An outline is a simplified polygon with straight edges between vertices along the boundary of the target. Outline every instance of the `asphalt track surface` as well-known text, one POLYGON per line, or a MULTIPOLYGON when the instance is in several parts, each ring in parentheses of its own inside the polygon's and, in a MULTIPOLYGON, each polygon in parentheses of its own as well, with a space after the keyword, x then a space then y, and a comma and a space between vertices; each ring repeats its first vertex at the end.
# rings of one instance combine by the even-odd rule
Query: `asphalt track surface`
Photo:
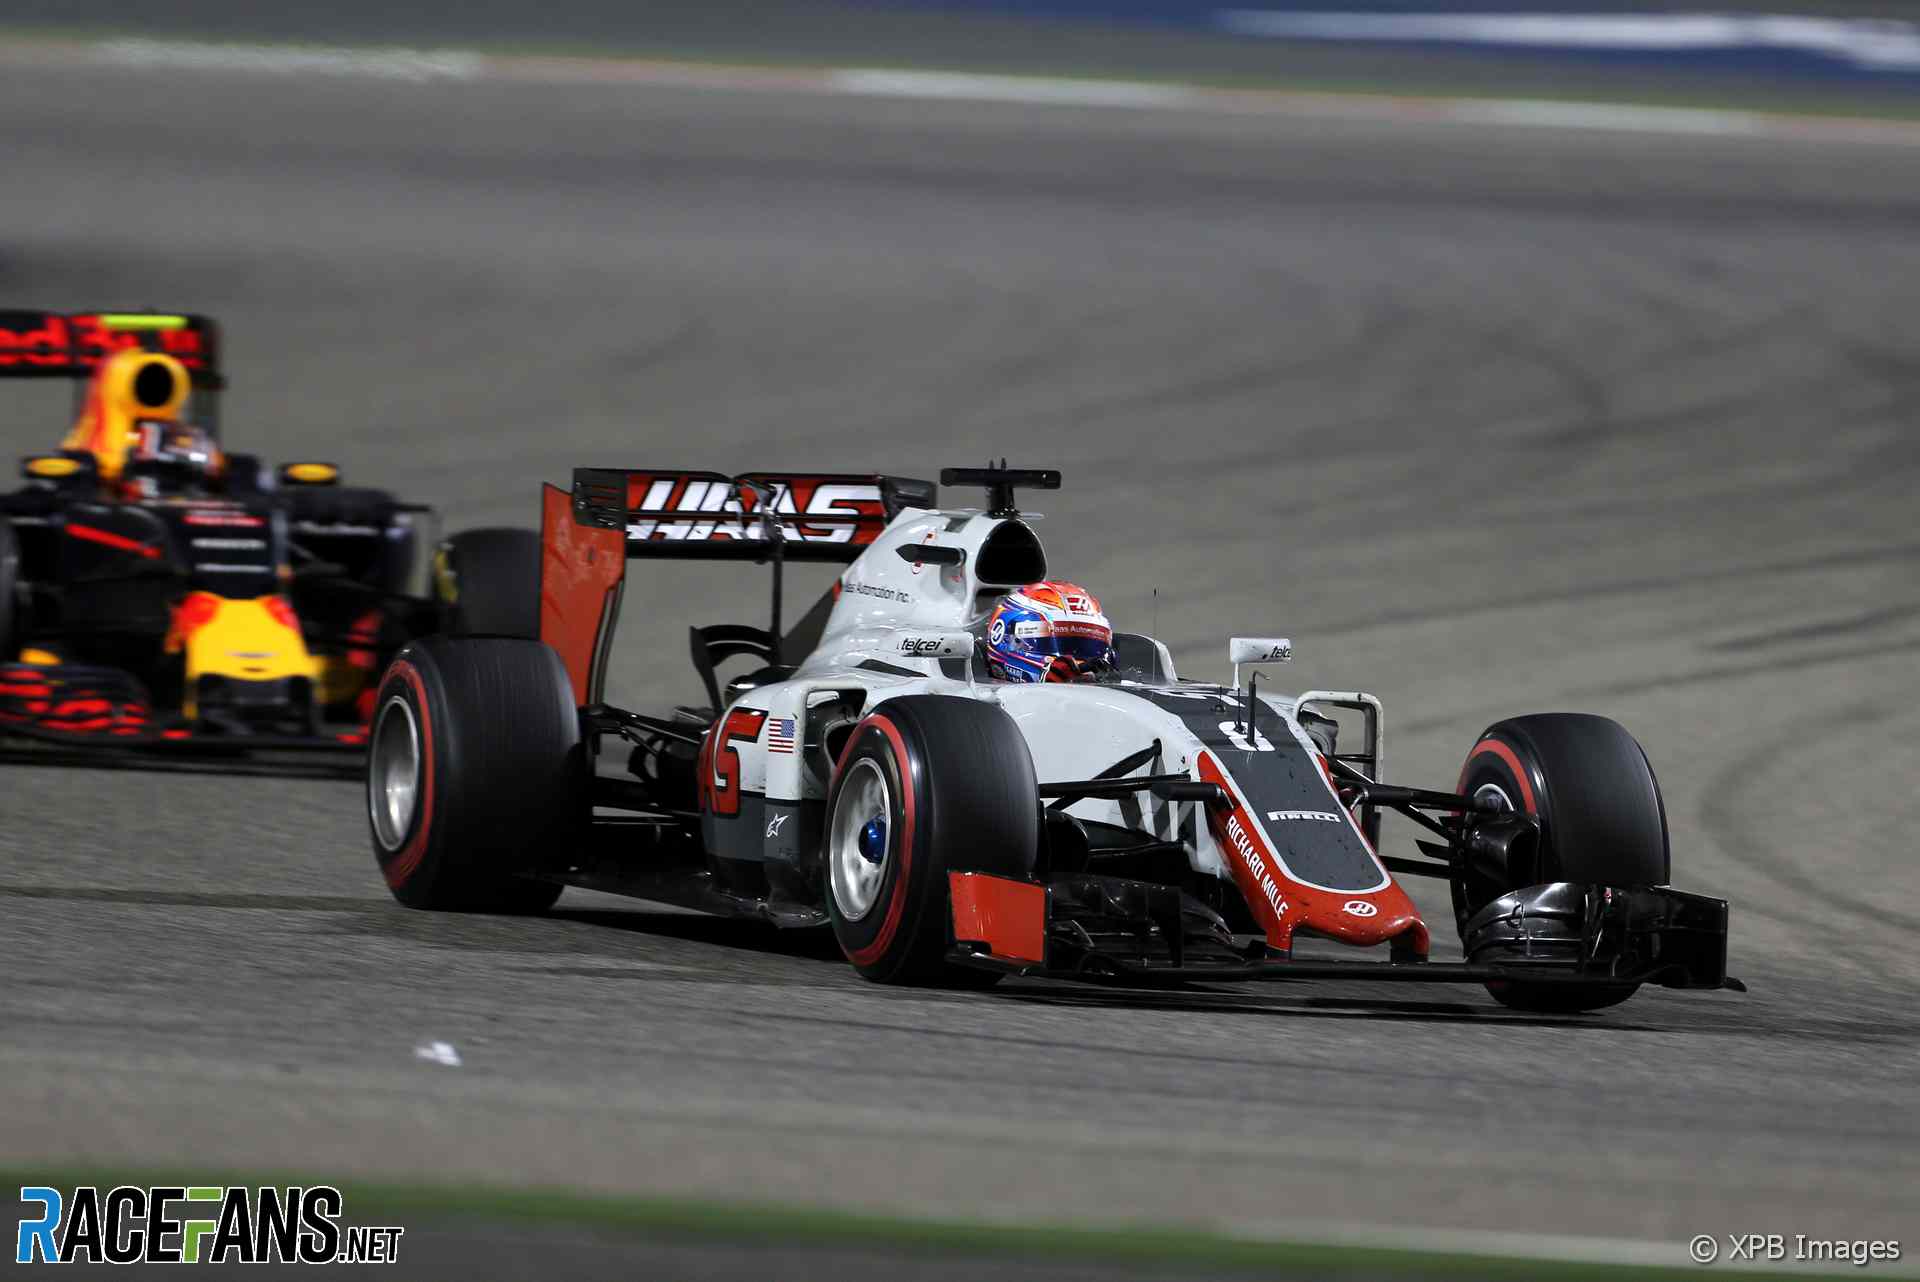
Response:
MULTIPOLYGON (((1190 675, 1219 675, 1229 632, 1281 630, 1297 642, 1290 683, 1380 693, 1394 778, 1445 786, 1475 733, 1502 714, 1571 708, 1614 715, 1642 739, 1665 784, 1679 884, 1733 901, 1732 965, 1750 995, 1650 993, 1598 1017, 1522 1018, 1477 991, 1299 983, 1157 995, 1014 982, 985 997, 886 989, 860 982, 823 940, 570 892, 544 920, 421 915, 390 902, 368 852, 359 785, 324 779, 5 765, 0 796, 0 1161, 208 1166, 774 1200, 958 1217, 1196 1223, 1283 1234, 1356 1226, 1672 1242, 1706 1231, 1911 1239, 1920 1180, 1915 1008, 1920 644, 1920 358, 1920 150, 1445 125, 483 82, 429 85, 10 66, 0 78, 0 297, 48 305, 153 304, 213 311, 230 327, 229 438, 281 458, 320 456, 444 508, 450 526, 533 520, 535 484, 581 463, 932 470, 1001 455, 1066 471, 1042 529, 1057 571, 1094 587, 1118 621, 1164 635, 1190 675), (458 1069, 415 1058, 433 1040, 458 1047, 458 1069)), ((640 704, 691 697, 682 628, 760 613, 753 571, 645 570, 630 586, 615 691, 640 704)), ((59 401, 27 387, 0 419, 15 450, 53 440, 59 401)), ((1445 942, 1442 897, 1412 887, 1445 942)))

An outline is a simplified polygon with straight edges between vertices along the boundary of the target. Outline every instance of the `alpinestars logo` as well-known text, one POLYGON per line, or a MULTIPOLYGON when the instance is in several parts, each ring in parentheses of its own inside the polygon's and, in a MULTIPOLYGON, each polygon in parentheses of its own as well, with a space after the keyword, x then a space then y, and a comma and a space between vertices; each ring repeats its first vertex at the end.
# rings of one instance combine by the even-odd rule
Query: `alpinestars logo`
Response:
POLYGON ((20 1187, 20 1201, 41 1206, 40 1216, 21 1220, 16 1233, 16 1263, 259 1263, 350 1264, 395 1263, 403 1227, 343 1226, 344 1198, 336 1187, 116 1186, 103 1193, 97 1186, 79 1186, 65 1192, 49 1187, 20 1187))

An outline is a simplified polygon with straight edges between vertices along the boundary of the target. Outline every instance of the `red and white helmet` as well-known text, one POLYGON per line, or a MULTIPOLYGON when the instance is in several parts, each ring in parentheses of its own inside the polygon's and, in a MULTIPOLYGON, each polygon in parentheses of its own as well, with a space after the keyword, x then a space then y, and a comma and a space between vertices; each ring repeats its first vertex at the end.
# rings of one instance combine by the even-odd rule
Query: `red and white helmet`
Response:
POLYGON ((990 616, 986 637, 986 662, 990 675, 1000 680, 1027 683, 1096 680, 1111 674, 1114 668, 1113 630, 1096 597, 1079 585, 1063 581, 1043 581, 1030 584, 1001 599, 990 616))

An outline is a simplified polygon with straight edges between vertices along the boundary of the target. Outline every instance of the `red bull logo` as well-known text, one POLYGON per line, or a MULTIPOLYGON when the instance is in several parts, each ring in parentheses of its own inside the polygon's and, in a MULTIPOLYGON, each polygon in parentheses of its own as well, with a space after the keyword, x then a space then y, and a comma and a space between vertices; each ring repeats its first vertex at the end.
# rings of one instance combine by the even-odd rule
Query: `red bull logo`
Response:
POLYGON ((214 358, 209 334, 190 316, 37 313, 33 312, 0 312, 0 370, 46 371, 52 373, 90 369, 120 350, 150 349, 173 357, 189 369, 211 370, 214 358))

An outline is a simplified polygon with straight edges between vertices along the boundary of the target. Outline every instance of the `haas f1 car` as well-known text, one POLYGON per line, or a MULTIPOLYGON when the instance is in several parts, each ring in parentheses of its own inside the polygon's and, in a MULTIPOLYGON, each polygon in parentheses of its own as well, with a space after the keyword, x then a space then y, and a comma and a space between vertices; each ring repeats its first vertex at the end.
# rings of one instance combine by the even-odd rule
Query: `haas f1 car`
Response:
POLYGON ((297 461, 268 473, 257 457, 221 449, 216 414, 220 388, 218 328, 196 314, 0 312, 0 377, 67 379, 77 387, 72 427, 58 449, 23 457, 23 488, 0 495, 0 733, 92 746, 359 747, 378 675, 393 653, 413 635, 466 630, 532 637, 539 548, 533 531, 483 530, 461 534, 435 548, 430 576, 419 549, 434 546, 432 513, 379 490, 342 487, 333 464, 297 461))
POLYGON ((1571 1012, 1616 1004, 1643 986, 1726 989, 1726 902, 1669 888, 1668 834, 1659 786, 1641 746, 1612 720, 1569 713, 1518 717, 1492 725, 1470 747, 1450 792, 1382 783, 1381 703, 1363 692, 1308 691, 1287 699, 1258 689, 1263 665, 1292 657, 1283 638, 1232 639, 1233 685, 1180 680, 1167 647, 1147 635, 1114 633, 1110 666, 1093 682, 1018 684, 992 682, 982 652, 988 611, 1006 594, 1048 574, 1041 542, 1015 507, 1014 487, 1058 488, 1059 473, 998 468, 946 470, 942 484, 987 487, 987 509, 938 509, 933 484, 885 476, 576 471, 571 491, 544 488, 539 640, 429 638, 406 645, 381 678, 367 761, 373 851, 394 896, 414 908, 538 912, 570 884, 791 926, 829 925, 849 962, 875 982, 978 984, 1012 973, 1133 984, 1308 977, 1480 983, 1511 1007, 1571 1012), (773 579, 771 625, 725 623, 691 628, 692 663, 706 690, 705 705, 645 713, 608 706, 601 689, 629 562, 665 557, 770 562, 773 579), (1396 877, 1446 881, 1464 960, 1430 960, 1430 930, 1396 877), (802 560, 846 565, 832 589, 787 632, 779 620, 783 565, 802 560), (1378 854, 1381 814, 1392 809, 1425 830, 1416 855, 1378 854), (738 659, 746 668, 723 684, 715 669, 738 659))

